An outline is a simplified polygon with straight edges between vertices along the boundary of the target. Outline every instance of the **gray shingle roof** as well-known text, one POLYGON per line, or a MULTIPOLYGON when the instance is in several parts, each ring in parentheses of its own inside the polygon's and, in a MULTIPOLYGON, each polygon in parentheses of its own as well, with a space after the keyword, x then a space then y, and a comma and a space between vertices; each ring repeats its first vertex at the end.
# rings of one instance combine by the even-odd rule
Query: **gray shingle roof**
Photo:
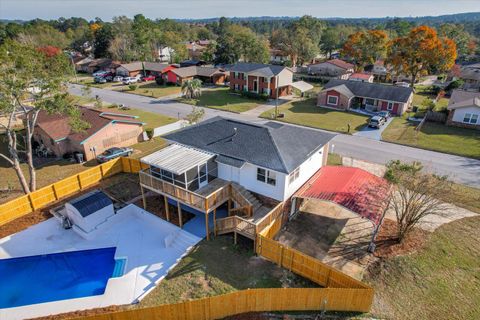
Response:
POLYGON ((269 77, 277 75, 285 69, 289 69, 283 66, 257 63, 237 63, 230 68, 230 72, 244 72, 249 73, 253 72, 257 73, 262 76, 269 77))
POLYGON ((361 82, 357 81, 342 80, 338 79, 331 80, 325 85, 324 90, 339 86, 344 85, 356 96, 385 100, 394 101, 403 103, 407 102, 413 92, 412 88, 401 87, 397 86, 374 83, 361 82))
POLYGON ((191 67, 184 67, 170 70, 172 72, 183 78, 186 77, 199 76, 210 77, 218 73, 222 73, 222 70, 217 68, 211 67, 189 66, 191 67))
POLYGON ((307 128, 273 122, 269 122, 263 125, 219 117, 215 117, 198 124, 164 136, 168 140, 215 153, 219 162, 239 167, 246 161, 258 166, 284 173, 290 173, 318 150, 331 140, 336 135, 307 128))

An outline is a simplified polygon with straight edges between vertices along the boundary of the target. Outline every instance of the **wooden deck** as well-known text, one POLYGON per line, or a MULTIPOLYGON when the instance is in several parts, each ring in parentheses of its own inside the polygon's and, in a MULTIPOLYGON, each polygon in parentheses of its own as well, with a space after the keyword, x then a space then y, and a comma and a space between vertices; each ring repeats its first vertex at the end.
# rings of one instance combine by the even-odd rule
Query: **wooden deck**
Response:
POLYGON ((208 197, 223 188, 229 185, 229 182, 225 180, 219 178, 215 178, 215 179, 211 181, 205 186, 195 191, 198 195, 205 197, 208 197))

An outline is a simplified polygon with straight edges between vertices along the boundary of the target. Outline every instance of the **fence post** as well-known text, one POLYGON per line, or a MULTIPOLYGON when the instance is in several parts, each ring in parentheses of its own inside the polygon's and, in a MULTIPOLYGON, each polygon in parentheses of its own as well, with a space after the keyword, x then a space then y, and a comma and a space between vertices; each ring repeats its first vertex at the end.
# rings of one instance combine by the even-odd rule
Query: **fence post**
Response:
POLYGON ((280 252, 279 250, 280 254, 279 261, 278 263, 281 268, 282 266, 283 259, 283 255, 284 247, 282 246, 280 246, 280 252))
POLYGON ((54 193, 55 199, 58 200, 59 198, 56 188, 56 184, 54 184, 56 183, 52 184, 52 188, 54 193))
POLYGON ((82 185, 81 181, 80 174, 77 174, 77 180, 79 184, 79 188, 82 189, 82 185))

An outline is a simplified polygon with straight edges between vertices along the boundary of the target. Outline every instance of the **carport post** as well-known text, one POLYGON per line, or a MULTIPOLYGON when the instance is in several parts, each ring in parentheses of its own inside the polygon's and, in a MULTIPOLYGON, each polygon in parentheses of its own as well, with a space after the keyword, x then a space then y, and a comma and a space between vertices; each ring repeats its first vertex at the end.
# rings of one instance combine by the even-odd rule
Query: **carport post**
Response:
POLYGON ((164 203, 166 214, 167 221, 170 221, 169 208, 168 200, 166 196, 164 196, 164 203))
POLYGON ((209 239, 209 225, 208 212, 206 212, 205 214, 205 218, 206 234, 206 238, 208 242, 209 239))
POLYGON ((182 211, 181 206, 179 201, 177 201, 177 208, 178 212, 179 224, 180 228, 183 228, 182 213, 182 211))

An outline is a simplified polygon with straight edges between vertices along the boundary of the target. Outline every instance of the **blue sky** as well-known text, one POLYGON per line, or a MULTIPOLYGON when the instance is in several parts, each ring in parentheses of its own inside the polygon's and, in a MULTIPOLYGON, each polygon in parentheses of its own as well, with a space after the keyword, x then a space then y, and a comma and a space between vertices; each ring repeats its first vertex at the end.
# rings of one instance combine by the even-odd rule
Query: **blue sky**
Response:
POLYGON ((366 17, 439 15, 466 12, 480 11, 480 0, 238 0, 234 1, 230 0, 0 0, 0 19, 31 19, 36 18, 49 19, 61 17, 79 16, 89 19, 99 17, 105 20, 110 20, 114 16, 123 15, 132 16, 137 13, 141 13, 150 18, 205 18, 223 16, 231 17, 254 16, 300 16, 306 14, 318 17, 366 17))

